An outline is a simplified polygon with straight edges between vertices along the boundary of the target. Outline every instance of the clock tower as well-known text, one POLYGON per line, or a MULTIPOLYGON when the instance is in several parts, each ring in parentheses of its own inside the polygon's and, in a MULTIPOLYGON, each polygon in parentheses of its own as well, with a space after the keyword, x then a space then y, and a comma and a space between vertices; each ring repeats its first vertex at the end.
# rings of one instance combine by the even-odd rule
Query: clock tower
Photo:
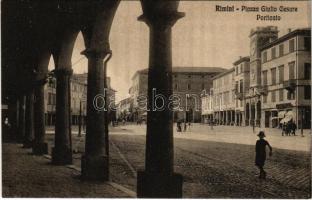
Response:
POLYGON ((276 26, 269 26, 265 27, 257 27, 256 29, 252 29, 249 36, 250 40, 250 85, 251 89, 256 88, 261 85, 261 53, 260 49, 266 44, 273 40, 277 39, 278 35, 278 30, 276 26))
POLYGON ((246 96, 246 113, 249 113, 246 117, 247 121, 246 124, 253 125, 261 127, 261 112, 263 112, 261 108, 261 98, 259 90, 261 86, 261 48, 272 40, 278 39, 278 31, 277 27, 273 26, 267 26, 265 27, 257 27, 256 29, 252 29, 249 36, 250 40, 250 84, 249 91, 246 96))

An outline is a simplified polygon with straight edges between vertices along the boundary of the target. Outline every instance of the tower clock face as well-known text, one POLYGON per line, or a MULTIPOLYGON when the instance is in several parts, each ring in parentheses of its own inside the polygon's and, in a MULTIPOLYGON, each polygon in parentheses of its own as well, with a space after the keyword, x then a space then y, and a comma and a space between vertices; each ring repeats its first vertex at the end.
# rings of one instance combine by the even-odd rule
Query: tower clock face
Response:
POLYGON ((255 78, 255 70, 253 68, 251 71, 251 79, 254 80, 255 78))
POLYGON ((251 56, 255 56, 256 54, 256 40, 254 37, 251 42, 251 50, 250 48, 251 52, 250 50, 251 56))
POLYGON ((256 52, 255 44, 254 46, 253 44, 251 51, 251 55, 254 56, 255 56, 256 52))
POLYGON ((252 76, 252 80, 255 80, 255 73, 254 72, 250 75, 252 76))

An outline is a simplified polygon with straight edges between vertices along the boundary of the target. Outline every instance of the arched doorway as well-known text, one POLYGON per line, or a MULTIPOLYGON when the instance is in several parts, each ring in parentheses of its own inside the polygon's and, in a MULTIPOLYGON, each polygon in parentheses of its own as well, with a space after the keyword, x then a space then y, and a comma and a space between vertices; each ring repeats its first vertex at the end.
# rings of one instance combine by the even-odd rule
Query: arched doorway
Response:
POLYGON ((245 117, 246 119, 245 120, 246 126, 249 126, 250 114, 250 106, 248 102, 246 105, 245 114, 246 116, 245 117))
POLYGON ((255 125, 255 110, 256 112, 255 104, 252 104, 251 107, 251 111, 250 116, 251 114, 250 119, 250 125, 255 125))
POLYGON ((256 126, 259 126, 260 128, 261 124, 261 103, 259 100, 256 105, 256 112, 257 110, 256 114, 257 112, 256 121, 256 126))

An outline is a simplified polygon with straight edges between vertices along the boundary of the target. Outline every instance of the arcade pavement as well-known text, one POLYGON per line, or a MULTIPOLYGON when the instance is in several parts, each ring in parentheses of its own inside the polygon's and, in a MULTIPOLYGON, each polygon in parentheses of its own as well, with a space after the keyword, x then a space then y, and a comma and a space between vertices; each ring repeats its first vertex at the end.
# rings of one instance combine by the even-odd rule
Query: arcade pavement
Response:
POLYGON ((81 182, 79 179, 79 171, 63 166, 54 166, 50 164, 50 160, 43 156, 35 156, 31 154, 31 150, 27 149, 23 149, 21 144, 7 143, 2 143, 2 197, 55 197, 53 198, 62 197, 71 197, 75 198, 80 197, 96 198, 94 197, 109 198, 127 198, 132 197, 108 183, 95 183, 81 182))

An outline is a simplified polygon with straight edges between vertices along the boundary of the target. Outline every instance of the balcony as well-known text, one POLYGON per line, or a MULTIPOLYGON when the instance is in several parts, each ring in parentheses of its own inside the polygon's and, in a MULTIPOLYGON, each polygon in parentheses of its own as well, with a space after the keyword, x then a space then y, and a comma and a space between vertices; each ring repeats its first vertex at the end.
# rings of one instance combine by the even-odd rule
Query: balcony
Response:
POLYGON ((291 91, 295 90, 296 84, 296 80, 295 79, 291 79, 283 82, 283 87, 287 90, 291 91))
POLYGON ((242 92, 235 92, 236 99, 243 100, 244 96, 242 92))
POLYGON ((261 95, 267 96, 268 92, 268 86, 266 85, 262 86, 261 85, 258 89, 258 93, 261 95))

